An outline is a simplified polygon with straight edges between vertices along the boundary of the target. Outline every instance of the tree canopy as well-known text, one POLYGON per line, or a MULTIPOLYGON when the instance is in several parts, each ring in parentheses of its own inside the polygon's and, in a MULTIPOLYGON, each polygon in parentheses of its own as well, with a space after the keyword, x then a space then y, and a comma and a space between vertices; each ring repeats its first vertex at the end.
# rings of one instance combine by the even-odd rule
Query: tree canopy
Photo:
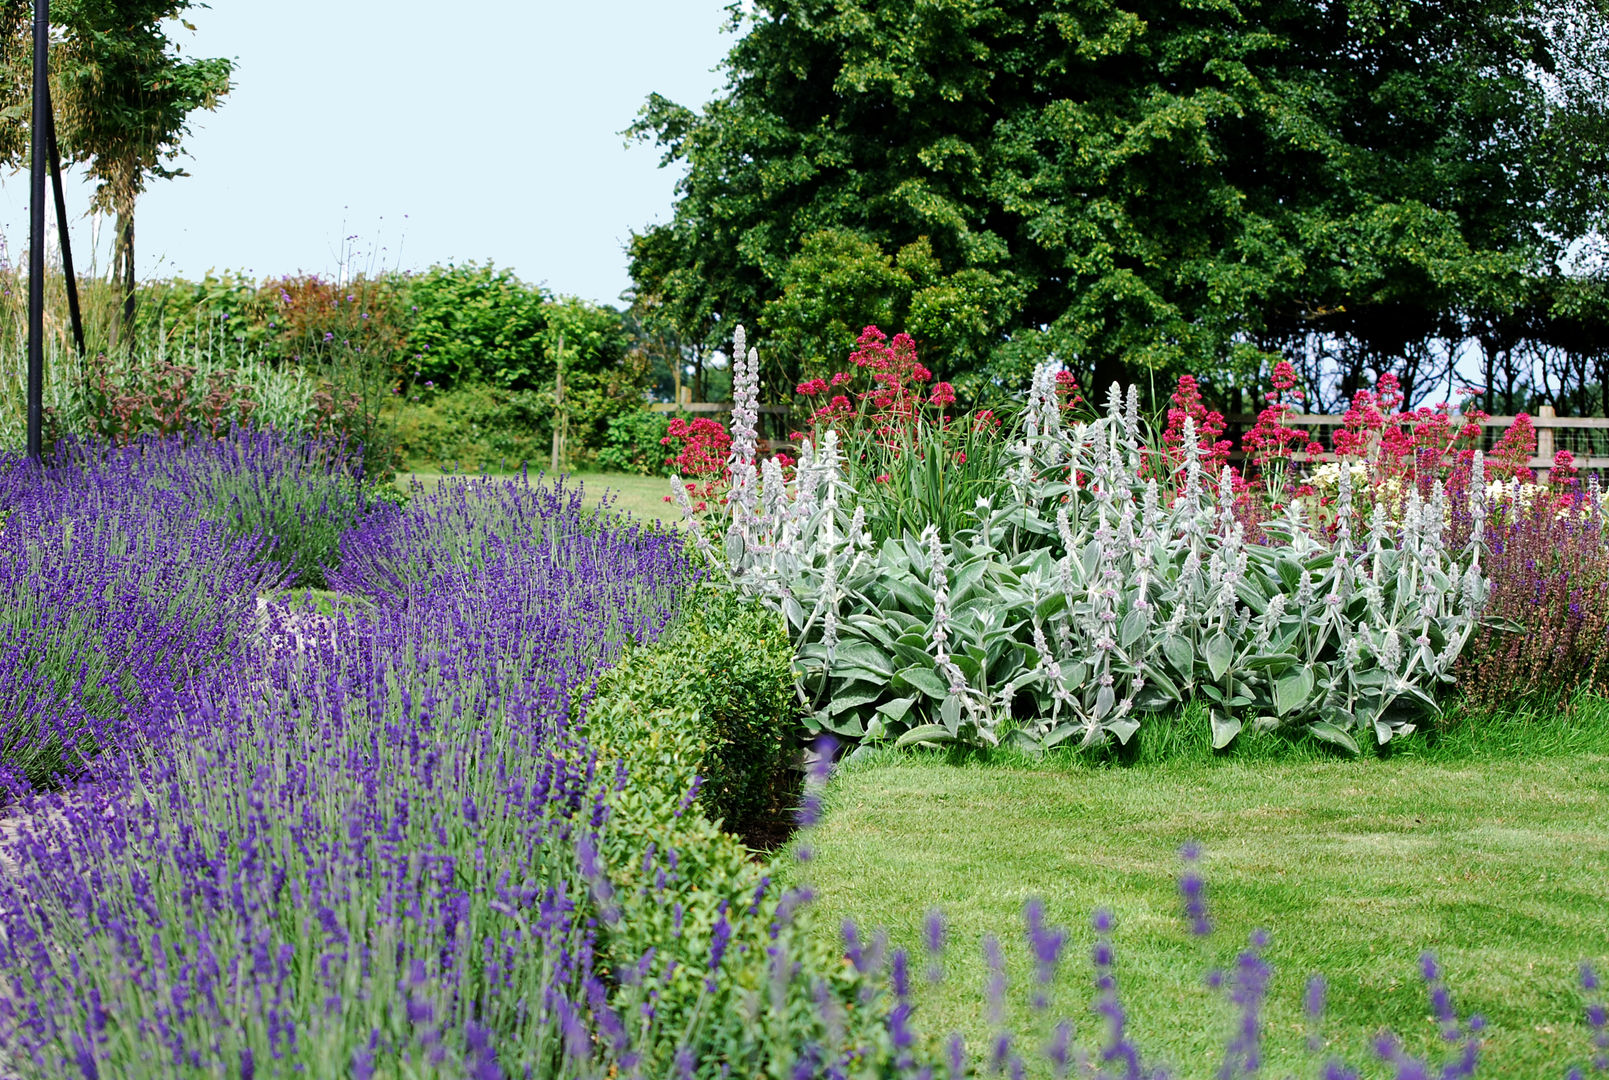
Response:
MULTIPOLYGON (((51 90, 61 151, 66 162, 82 162, 97 185, 96 208, 118 215, 115 262, 126 287, 128 318, 133 319, 134 204, 150 179, 185 175, 174 163, 190 130, 189 118, 197 109, 213 109, 230 90, 233 65, 228 59, 185 57, 167 34, 172 20, 193 30, 182 18, 188 10, 207 6, 197 0, 54 0, 50 9, 53 41, 51 52, 51 90)), ((0 12, 0 163, 17 165, 28 153, 32 82, 31 4, 26 0, 2 0, 0 12)))
POLYGON ((1234 377, 1282 355, 1332 351, 1356 368, 1409 367, 1430 342, 1467 338, 1480 321, 1551 319, 1565 258, 1602 225, 1609 171, 1602 88, 1581 74, 1609 7, 1600 0, 763 0, 746 16, 734 5, 727 92, 699 112, 653 95, 631 132, 663 147, 665 164, 685 166, 673 218, 632 238, 632 269, 639 293, 656 295, 687 336, 713 345, 741 321, 761 325, 784 378, 845 353, 861 325, 875 321, 912 332, 929 365, 947 377, 1017 384, 1031 364, 1051 353, 1101 380, 1151 369, 1234 377))

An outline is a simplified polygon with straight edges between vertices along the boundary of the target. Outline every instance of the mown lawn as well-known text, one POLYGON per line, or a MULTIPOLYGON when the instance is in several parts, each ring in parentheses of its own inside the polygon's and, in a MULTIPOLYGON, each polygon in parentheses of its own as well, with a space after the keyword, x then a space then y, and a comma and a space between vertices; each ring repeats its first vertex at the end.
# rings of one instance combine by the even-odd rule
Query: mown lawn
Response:
MULTIPOLYGON (((661 520, 668 524, 681 522, 681 514, 672 504, 664 502, 664 496, 670 493, 670 481, 666 478, 614 473, 573 474, 572 479, 582 484, 585 503, 595 506, 606 497, 610 498, 611 505, 646 520, 661 520)), ((395 485, 406 492, 415 480, 429 493, 433 491, 448 474, 429 472, 404 472, 397 475, 395 485)), ((492 477, 514 475, 491 473, 492 477)), ((535 478, 540 475, 533 471, 531 475, 535 478)))
MULTIPOLYGON (((1119 983, 1140 1047, 1175 1077, 1216 1076, 1229 1030, 1230 1006, 1203 982, 1208 968, 1228 968, 1254 928, 1271 931, 1268 1076, 1317 1076, 1317 1062, 1306 1056, 1301 1001, 1308 974, 1321 970, 1331 981, 1325 1043, 1372 1076, 1389 1075, 1370 1052, 1372 1036, 1390 1026, 1416 1051, 1441 1053, 1419 971, 1420 951, 1432 949, 1443 962, 1459 1010, 1484 1014, 1490 1024, 1480 1076, 1559 1077, 1590 1053, 1576 971, 1581 960, 1609 961, 1609 749, 1598 752, 1443 761, 1421 759, 1217 762, 1108 767, 1023 760, 978 764, 887 754, 843 766, 833 780, 808 873, 828 928, 848 917, 890 929, 893 942, 919 953, 924 912, 936 904, 949 915, 948 979, 935 988, 919 984, 917 1024, 925 1039, 961 1030, 974 1056, 985 1048, 983 937, 996 932, 1005 940, 1014 1003, 1026 1002, 1031 977, 1023 931, 1023 903, 1030 895, 1044 898, 1050 920, 1073 928, 1072 944, 1058 984, 1057 1011, 1073 1019, 1082 1045, 1097 1045, 1101 1022, 1091 1013, 1090 912, 1103 905, 1115 912, 1119 983), (1180 846, 1200 840, 1215 933, 1204 941, 1187 933, 1177 887, 1180 846)), ((1031 1021, 1024 1005, 1009 1018, 1020 1033, 1031 1021)), ((1035 1058, 1044 1035, 1019 1040, 1035 1058)))

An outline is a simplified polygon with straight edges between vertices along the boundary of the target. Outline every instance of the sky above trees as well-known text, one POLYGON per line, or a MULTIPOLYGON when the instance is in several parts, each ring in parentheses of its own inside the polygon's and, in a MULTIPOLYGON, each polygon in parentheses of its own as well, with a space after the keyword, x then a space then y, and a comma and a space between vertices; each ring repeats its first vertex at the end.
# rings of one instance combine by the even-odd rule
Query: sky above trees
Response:
MULTIPOLYGON (((326 3, 286 0, 272 5, 223 1, 188 15, 197 32, 173 29, 185 54, 236 58, 235 88, 216 113, 197 115, 181 162, 190 177, 154 182, 140 201, 140 276, 200 276, 211 269, 265 274, 337 271, 344 260, 355 269, 418 268, 447 260, 490 259, 556 291, 612 303, 629 283, 624 245, 632 230, 669 217, 675 174, 660 170, 653 147, 627 147, 620 135, 652 91, 702 104, 723 82, 712 70, 730 46, 722 0, 615 0, 579 6, 550 0, 469 0, 446 8, 413 0, 326 3)), ((26 256, 27 173, 0 174, 0 227, 13 262, 26 256)), ((68 193, 79 265, 88 266, 90 186, 73 183, 68 193)), ((112 224, 100 225, 96 269, 109 269, 112 224)))

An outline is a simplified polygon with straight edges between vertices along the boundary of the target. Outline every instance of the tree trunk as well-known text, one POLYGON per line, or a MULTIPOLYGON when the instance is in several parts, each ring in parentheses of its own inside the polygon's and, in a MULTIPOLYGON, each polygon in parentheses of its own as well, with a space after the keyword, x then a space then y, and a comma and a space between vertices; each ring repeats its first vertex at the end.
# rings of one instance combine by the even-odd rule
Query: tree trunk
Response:
POLYGON ((127 329, 127 343, 129 351, 133 353, 135 336, 136 295, 134 211, 132 205, 119 214, 119 238, 123 249, 122 272, 123 297, 122 306, 122 321, 127 329))
POLYGON ((131 353, 134 346, 134 323, 136 312, 136 279, 134 267, 134 214, 132 206, 118 211, 113 253, 112 282, 122 286, 123 296, 113 322, 111 338, 114 351, 121 344, 131 353))

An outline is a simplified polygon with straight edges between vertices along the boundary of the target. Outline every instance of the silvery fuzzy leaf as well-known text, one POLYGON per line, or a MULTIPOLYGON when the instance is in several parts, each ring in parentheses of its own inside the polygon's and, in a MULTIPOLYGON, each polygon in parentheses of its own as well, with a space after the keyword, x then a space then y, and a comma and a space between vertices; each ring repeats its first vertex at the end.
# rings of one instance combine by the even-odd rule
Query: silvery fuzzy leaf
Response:
POLYGON ((1110 713, 1115 704, 1115 696, 1113 688, 1109 686, 1102 686, 1097 693, 1093 714, 1094 719, 1101 720, 1110 713))
POLYGON ((958 731, 962 713, 962 702, 958 696, 952 694, 945 697, 939 708, 939 715, 943 724, 953 737, 958 731))
POLYGON ((1361 756, 1361 749, 1349 733, 1334 724, 1322 720, 1309 723, 1307 730, 1313 737, 1340 747, 1354 756, 1361 756))
POLYGON ((918 702, 918 697, 900 697, 882 703, 877 706, 876 711, 891 722, 898 722, 904 720, 910 712, 912 706, 918 702))
POLYGON ((785 596, 782 602, 783 613, 790 627, 796 629, 802 628, 806 620, 805 612, 797 600, 792 596, 785 596))
POLYGON ((742 564, 746 551, 746 545, 741 531, 735 525, 728 529, 725 539, 725 554, 729 564, 736 567, 742 564))
POLYGON ((1206 642, 1204 651, 1209 670, 1214 680, 1220 680, 1229 669, 1234 657, 1234 644, 1224 631, 1219 631, 1206 642))
POLYGON ((935 743, 953 741, 957 735, 939 724, 925 724, 908 730, 895 741, 896 748, 903 748, 920 743, 935 743))
POLYGON ((874 644, 868 641, 847 640, 840 643, 837 652, 837 663, 847 666, 859 667, 874 673, 885 679, 893 674, 893 665, 886 654, 874 644))
POLYGON ((1238 735, 1242 727, 1241 719, 1213 708, 1210 712, 1210 721, 1212 733, 1212 744, 1214 749, 1224 749, 1238 735))
POLYGON ((1186 680, 1191 678, 1195 663, 1195 652, 1189 641, 1179 635, 1168 635, 1163 639, 1162 650, 1165 657, 1176 673, 1186 680))
POLYGON ((895 674, 891 682, 895 689, 902 689, 906 687, 918 690, 929 697, 936 700, 945 698, 949 693, 948 686, 933 668, 930 657, 928 667, 914 665, 906 668, 895 674))
POLYGON ((836 688, 833 692, 833 697, 827 711, 829 715, 835 716, 847 710, 871 703, 876 701, 886 693, 885 687, 859 683, 844 687, 836 688))
POLYGON ((1274 684, 1274 700, 1278 713, 1282 716, 1288 715, 1296 711, 1306 704, 1311 696, 1313 685, 1313 674, 1306 666, 1300 666, 1279 677, 1274 684))
POLYGON ((1119 632, 1119 643, 1126 649, 1133 645, 1146 631, 1148 627, 1148 622, 1145 611, 1135 609, 1128 612, 1121 624, 1119 632))
POLYGON ((1243 666, 1252 670, 1267 670, 1275 677, 1287 667, 1299 663, 1299 658, 1296 654, 1282 651, 1267 653, 1258 653, 1245 659, 1243 666))
POLYGON ((1130 717, 1125 717, 1120 719, 1112 720, 1104 726, 1106 730, 1116 736, 1119 743, 1125 745, 1139 729, 1141 725, 1138 721, 1130 717))
POLYGON ((892 627, 884 620, 875 616, 862 613, 847 615, 842 621, 843 625, 850 627, 874 641, 886 651, 893 651, 895 637, 891 631, 892 627))

